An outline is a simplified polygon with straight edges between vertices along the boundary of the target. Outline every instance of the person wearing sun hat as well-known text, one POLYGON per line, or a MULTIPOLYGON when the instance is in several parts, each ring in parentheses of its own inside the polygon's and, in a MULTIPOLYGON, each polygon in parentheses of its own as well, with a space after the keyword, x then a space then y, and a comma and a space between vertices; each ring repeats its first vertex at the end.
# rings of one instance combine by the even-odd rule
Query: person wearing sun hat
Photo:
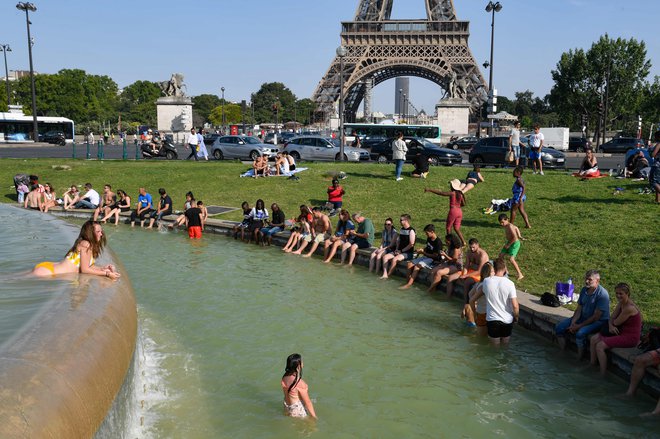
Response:
POLYGON ((460 180, 456 179, 449 181, 450 191, 442 191, 425 187, 424 192, 430 192, 439 195, 449 197, 449 210, 446 222, 446 233, 450 234, 453 229, 460 239, 464 247, 466 244, 460 229, 463 215, 462 206, 466 206, 466 201, 465 196, 461 190, 463 186, 460 180))

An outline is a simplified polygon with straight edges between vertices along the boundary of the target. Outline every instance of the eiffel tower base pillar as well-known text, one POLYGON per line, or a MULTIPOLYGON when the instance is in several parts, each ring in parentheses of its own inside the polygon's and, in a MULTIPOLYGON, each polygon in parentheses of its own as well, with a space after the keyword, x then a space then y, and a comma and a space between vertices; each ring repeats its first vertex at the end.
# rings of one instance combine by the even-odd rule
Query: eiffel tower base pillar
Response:
POLYGON ((470 104, 467 100, 459 98, 445 98, 436 104, 437 122, 441 129, 441 139, 442 143, 447 143, 452 136, 462 137, 469 134, 468 129, 470 110, 470 104))

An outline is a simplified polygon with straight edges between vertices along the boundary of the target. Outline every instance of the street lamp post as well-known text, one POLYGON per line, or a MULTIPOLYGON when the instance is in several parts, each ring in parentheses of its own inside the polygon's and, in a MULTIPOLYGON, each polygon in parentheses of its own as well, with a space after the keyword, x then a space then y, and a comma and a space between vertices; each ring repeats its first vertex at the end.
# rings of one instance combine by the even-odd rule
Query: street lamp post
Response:
POLYGON ((25 11, 26 15, 27 34, 28 40, 29 62, 31 81, 32 104, 33 122, 33 140, 38 142, 38 128, 36 108, 36 95, 34 74, 32 52, 32 41, 30 31, 29 11, 35 12, 37 9, 33 3, 27 2, 19 2, 16 6, 17 9, 25 11))
POLYGON ((336 49, 336 53, 340 60, 340 69, 339 74, 340 78, 339 95, 339 120, 340 142, 340 161, 344 161, 344 146, 345 142, 344 123, 344 57, 347 55, 348 51, 344 46, 340 46, 336 49))
POLYGON ((221 99, 221 113, 222 131, 223 135, 225 132, 225 112, 224 108, 225 102, 224 94, 225 90, 225 87, 221 87, 222 98, 221 99))
MULTIPOLYGON (((503 8, 499 1, 494 3, 490 0, 485 9, 487 12, 492 13, 491 30, 490 64, 489 65, 490 69, 489 74, 489 92, 491 110, 494 104, 493 85, 493 64, 494 42, 494 33, 495 13, 500 11, 503 8)), ((490 132, 489 135, 492 136, 493 134, 493 123, 491 118, 490 132)))
POLYGON ((9 45, 7 44, 0 44, 0 48, 4 53, 4 61, 6 77, 6 83, 7 105, 9 109, 10 101, 10 89, 8 71, 7 56, 7 52, 11 52, 12 51, 9 45))

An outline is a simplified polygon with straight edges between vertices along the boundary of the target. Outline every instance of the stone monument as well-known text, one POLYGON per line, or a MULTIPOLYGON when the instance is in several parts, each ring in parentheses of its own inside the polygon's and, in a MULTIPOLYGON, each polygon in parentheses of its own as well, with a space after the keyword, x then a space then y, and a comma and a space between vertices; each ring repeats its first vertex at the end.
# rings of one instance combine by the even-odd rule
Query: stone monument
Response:
POLYGON ((182 74, 174 73, 169 81, 164 81, 159 83, 163 96, 156 101, 157 111, 157 129, 162 132, 172 132, 177 142, 180 133, 184 135, 193 127, 192 108, 192 102, 190 97, 185 96, 183 89, 185 87, 182 74))
POLYGON ((446 142, 450 137, 455 136, 460 137, 468 135, 469 118, 471 107, 470 102, 466 99, 467 95, 467 88, 464 80, 457 77, 456 73, 452 70, 444 79, 444 86, 446 90, 445 97, 436 104, 436 111, 438 120, 438 124, 441 128, 442 140, 446 142))

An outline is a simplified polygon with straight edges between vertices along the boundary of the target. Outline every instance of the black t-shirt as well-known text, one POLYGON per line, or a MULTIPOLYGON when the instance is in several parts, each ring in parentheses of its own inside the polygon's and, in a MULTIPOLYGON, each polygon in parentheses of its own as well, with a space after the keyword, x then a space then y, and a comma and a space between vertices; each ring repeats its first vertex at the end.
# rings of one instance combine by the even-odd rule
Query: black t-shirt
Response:
POLYGON ((160 209, 162 209, 167 205, 169 206, 167 210, 163 212, 166 215, 171 214, 172 210, 172 200, 169 195, 165 195, 165 198, 161 197, 160 200, 160 209))
POLYGON ((276 211, 272 212, 272 219, 271 223, 274 224, 281 224, 283 225, 285 221, 285 215, 284 213, 281 209, 276 211))
POLYGON ((427 254, 435 254, 434 259, 439 259, 439 253, 442 249, 442 241, 439 237, 435 236, 437 237, 434 240, 430 238, 427 238, 425 249, 424 249, 427 254))
POLYGON ((429 168, 429 166, 428 157, 422 154, 417 156, 413 157, 413 162, 415 166, 415 170, 417 170, 421 172, 428 172, 429 168))
POLYGON ((188 209, 187 209, 184 214, 188 221, 188 227, 198 226, 201 227, 201 209, 200 209, 196 207, 192 207, 188 209))

